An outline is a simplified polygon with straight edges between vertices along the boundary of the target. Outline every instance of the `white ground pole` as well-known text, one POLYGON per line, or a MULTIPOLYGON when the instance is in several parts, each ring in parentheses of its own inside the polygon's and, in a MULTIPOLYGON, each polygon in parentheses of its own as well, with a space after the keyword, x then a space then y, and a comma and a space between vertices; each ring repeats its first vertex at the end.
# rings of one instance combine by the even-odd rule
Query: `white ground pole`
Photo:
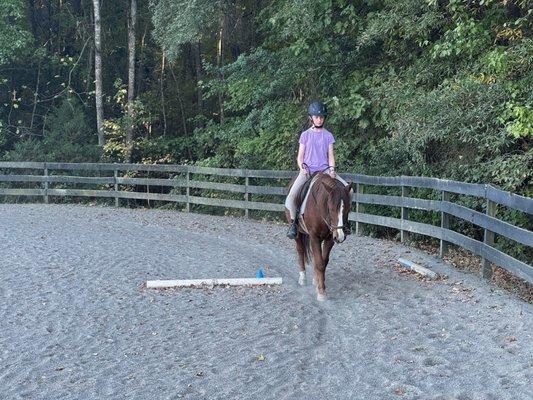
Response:
POLYGON ((222 278, 200 279, 178 280, 161 280, 147 281, 146 286, 148 288, 162 288, 185 287, 207 287, 219 285, 226 286, 248 286, 271 285, 282 285, 282 277, 273 277, 271 278, 222 278))
POLYGON ((432 279, 433 279, 437 278, 437 274, 434 272, 409 260, 403 258, 399 258, 398 261, 401 265, 424 276, 426 276, 432 279))

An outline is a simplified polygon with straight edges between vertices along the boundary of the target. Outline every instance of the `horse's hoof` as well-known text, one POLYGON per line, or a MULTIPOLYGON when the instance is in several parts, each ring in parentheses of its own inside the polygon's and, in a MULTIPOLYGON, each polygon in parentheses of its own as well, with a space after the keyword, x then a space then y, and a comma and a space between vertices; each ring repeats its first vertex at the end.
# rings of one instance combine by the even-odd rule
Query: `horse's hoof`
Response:
POLYGON ((306 283, 306 281, 305 272, 301 272, 300 271, 299 276, 298 282, 300 286, 304 286, 306 283))
POLYGON ((325 301, 327 298, 325 293, 323 294, 318 293, 317 296, 317 301, 325 301))

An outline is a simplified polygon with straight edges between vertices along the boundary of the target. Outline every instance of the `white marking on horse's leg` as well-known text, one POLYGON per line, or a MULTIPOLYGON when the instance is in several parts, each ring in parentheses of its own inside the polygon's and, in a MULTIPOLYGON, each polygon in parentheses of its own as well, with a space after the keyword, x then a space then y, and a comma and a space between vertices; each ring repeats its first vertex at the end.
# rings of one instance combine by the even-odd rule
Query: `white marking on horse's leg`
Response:
POLYGON ((337 232, 337 238, 338 242, 343 242, 345 238, 343 227, 343 212, 344 204, 342 199, 341 202, 340 208, 338 213, 337 232))
POLYGON ((306 283, 306 275, 305 271, 300 271, 299 273, 299 277, 298 281, 299 285, 304 286, 306 283))
POLYGON ((323 294, 317 293, 317 301, 325 301, 327 298, 326 293, 323 294))

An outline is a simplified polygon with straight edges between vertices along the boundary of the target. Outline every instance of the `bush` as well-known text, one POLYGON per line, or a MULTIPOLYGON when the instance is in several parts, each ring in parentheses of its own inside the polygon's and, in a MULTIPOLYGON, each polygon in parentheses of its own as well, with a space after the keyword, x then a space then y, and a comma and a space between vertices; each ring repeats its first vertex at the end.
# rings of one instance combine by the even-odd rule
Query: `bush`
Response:
POLYGON ((48 118, 42 137, 33 137, 17 142, 12 150, 5 155, 5 160, 20 161, 78 162, 95 162, 99 160, 100 151, 97 145, 97 135, 92 131, 87 123, 83 109, 75 99, 71 98, 65 100, 53 110, 48 118))

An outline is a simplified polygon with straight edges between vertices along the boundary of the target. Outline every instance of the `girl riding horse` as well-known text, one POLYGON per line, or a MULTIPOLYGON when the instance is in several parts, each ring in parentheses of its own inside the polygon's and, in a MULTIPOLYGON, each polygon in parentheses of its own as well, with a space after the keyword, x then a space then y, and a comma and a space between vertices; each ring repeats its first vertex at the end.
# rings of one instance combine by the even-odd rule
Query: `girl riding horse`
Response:
POLYGON ((300 137, 297 161, 300 171, 293 183, 285 202, 286 216, 291 223, 286 236, 292 239, 296 239, 296 244, 300 272, 299 281, 301 285, 305 284, 305 265, 312 257, 314 268, 314 280, 317 290, 317 300, 325 300, 325 270, 329 260, 329 255, 334 243, 341 243, 349 232, 348 223, 348 215, 351 203, 351 184, 347 184, 341 177, 336 175, 334 170, 335 160, 333 148, 334 138, 330 132, 323 128, 324 119, 327 115, 327 109, 321 101, 314 101, 308 108, 309 117, 312 123, 312 127, 302 133, 300 137), (298 215, 298 197, 303 186, 312 173, 318 173, 311 183, 301 216, 298 215), (299 227, 299 217, 301 222, 299 227))
POLYGON ((335 160, 333 144, 335 140, 332 134, 327 130, 323 126, 327 113, 327 109, 324 103, 320 101, 313 101, 308 108, 308 115, 312 126, 300 135, 297 162, 299 169, 299 173, 290 190, 285 202, 285 207, 289 210, 290 216, 290 225, 286 235, 291 239, 295 239, 297 235, 298 213, 298 209, 297 198, 304 184, 309 178, 311 174, 318 172, 327 172, 331 177, 337 179, 345 186, 348 183, 335 173, 335 160))

